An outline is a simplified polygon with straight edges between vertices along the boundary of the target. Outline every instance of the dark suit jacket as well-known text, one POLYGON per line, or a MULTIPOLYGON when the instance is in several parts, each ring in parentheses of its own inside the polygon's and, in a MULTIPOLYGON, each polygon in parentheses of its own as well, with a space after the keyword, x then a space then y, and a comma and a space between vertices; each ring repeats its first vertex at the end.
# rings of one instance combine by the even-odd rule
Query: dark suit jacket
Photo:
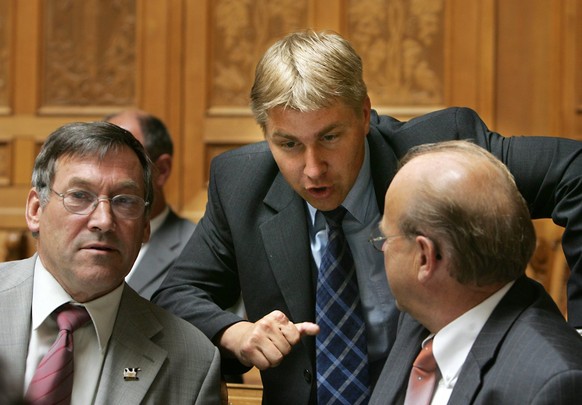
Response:
MULTIPOLYGON (((220 404, 220 357, 218 351, 199 330, 141 297, 126 285, 123 292, 117 316, 107 349, 94 404, 220 404), (137 381, 124 381, 123 370, 127 367, 141 367, 137 381)), ((5 367, 0 373, 9 372, 10 381, 20 392, 23 388, 31 325, 33 274, 36 255, 31 258, 0 264, 0 307, 2 311, 2 327, 0 331, 0 360, 5 367)))
POLYGON ((167 217, 155 233, 151 236, 147 250, 134 271, 128 283, 131 287, 143 297, 149 300, 155 291, 158 289, 175 259, 179 255, 191 236, 196 226, 193 222, 185 218, 178 216, 174 211, 170 210, 167 217))
MULTIPOLYGON (((523 276, 516 282, 494 310, 478 336, 465 361, 448 403, 452 405, 485 404, 574 404, 582 402, 582 338, 565 321, 551 298, 540 284, 523 276)), ((412 364, 419 352, 422 340, 430 333, 407 314, 402 316, 396 341, 373 393, 370 404, 402 404, 406 390, 412 364)))
MULTIPOLYGON (((240 320, 236 315, 222 310, 234 304, 241 291, 249 319, 253 322, 274 310, 282 310, 293 322, 314 321, 314 282, 316 271, 309 244, 305 203, 283 179, 265 141, 226 153, 214 159, 211 166, 208 197, 205 214, 153 300, 157 303, 196 325, 208 336, 213 338, 226 327, 240 320)), ((582 238, 578 230, 582 227, 582 143, 554 138, 505 138, 488 130, 474 111, 464 108, 450 108, 417 118, 405 123, 372 112, 370 132, 367 137, 370 147, 370 165, 379 209, 383 212, 385 192, 394 175, 398 160, 413 145, 455 139, 472 139, 506 163, 512 172, 535 217, 553 216, 555 221, 572 228, 566 230, 564 244, 577 280, 582 274, 578 274, 582 238)), ((307 404, 314 401, 314 338, 306 337, 277 367, 262 372, 265 403, 307 404)), ((398 313, 391 314, 392 333, 388 340, 393 344, 398 313)), ((242 371, 223 359, 224 370, 233 374, 242 371)), ((572 316, 582 313, 571 306, 572 316)))

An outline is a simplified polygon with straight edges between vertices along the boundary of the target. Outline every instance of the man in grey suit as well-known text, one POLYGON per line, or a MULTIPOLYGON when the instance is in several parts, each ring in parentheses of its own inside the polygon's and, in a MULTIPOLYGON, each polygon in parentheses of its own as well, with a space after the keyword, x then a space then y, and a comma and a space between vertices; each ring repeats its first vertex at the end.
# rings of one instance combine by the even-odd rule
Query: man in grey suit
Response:
POLYGON ((171 175, 173 167, 173 142, 165 124, 158 118, 146 112, 136 109, 128 109, 106 117, 105 120, 121 127, 132 133, 145 148, 156 169, 154 175, 154 197, 151 209, 151 235, 149 241, 143 244, 137 259, 131 271, 126 278, 127 283, 143 297, 149 300, 162 282, 175 259, 180 253, 195 228, 195 223, 176 214, 167 203, 164 188, 171 175))
POLYGON ((411 150, 403 159, 403 166, 395 176, 387 192, 384 213, 377 236, 370 239, 383 253, 387 277, 398 307, 402 312, 397 337, 371 399, 372 404, 420 403, 411 399, 417 379, 410 375, 414 358, 431 345, 437 367, 435 382, 430 384, 426 404, 575 404, 582 398, 582 337, 568 325, 553 301, 541 285, 525 276, 525 270, 535 247, 536 237, 527 206, 507 168, 493 156, 480 147, 462 140, 427 145, 411 150))
POLYGON ((68 303, 85 308, 92 319, 73 333, 74 348, 72 404, 219 404, 221 400, 220 359, 218 351, 198 329, 142 298, 124 282, 141 246, 149 237, 149 205, 153 198, 152 165, 142 146, 128 131, 106 122, 68 124, 58 129, 49 136, 36 159, 25 212, 28 226, 37 241, 37 253, 32 258, 0 264, 0 306, 3 311, 0 339, 0 356, 11 379, 12 387, 19 392, 27 392, 37 366, 49 349, 58 333, 54 312, 68 303))
MULTIPOLYGON (((348 211, 342 226, 355 261, 360 301, 365 322, 370 383, 372 388, 394 342, 399 313, 386 279, 381 255, 374 255, 367 239, 383 214, 385 194, 401 156, 414 145, 453 139, 472 139, 480 146, 490 151, 510 168, 535 217, 552 217, 556 223, 566 227, 563 245, 571 267, 573 281, 582 278, 582 147, 582 143, 563 139, 539 137, 504 137, 489 130, 475 112, 466 108, 447 108, 404 122, 378 114, 373 110, 362 75, 363 67, 359 56, 347 41, 337 34, 307 32, 291 33, 269 48, 257 66, 251 96, 251 107, 267 141, 228 152, 214 159, 211 165, 206 211, 189 241, 152 300, 199 327, 220 348, 225 372, 236 373, 253 365, 261 370, 264 404, 312 404, 317 402, 316 333, 316 290, 322 254, 327 243, 326 223, 323 212, 342 206, 348 211), (236 302, 241 290, 249 322, 225 310, 236 302)), ((582 325, 582 308, 570 306, 572 319, 582 325)), ((346 367, 345 374, 351 376, 353 370, 346 367)))

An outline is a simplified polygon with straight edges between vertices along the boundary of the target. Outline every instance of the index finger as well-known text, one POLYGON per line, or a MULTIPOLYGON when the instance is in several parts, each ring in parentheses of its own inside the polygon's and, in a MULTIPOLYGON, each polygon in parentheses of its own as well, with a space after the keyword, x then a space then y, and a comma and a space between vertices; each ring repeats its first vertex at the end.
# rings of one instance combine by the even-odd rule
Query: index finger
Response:
POLYGON ((317 324, 310 322, 303 322, 301 323, 296 323, 295 326, 299 332, 301 336, 314 336, 318 334, 320 330, 320 328, 317 324))

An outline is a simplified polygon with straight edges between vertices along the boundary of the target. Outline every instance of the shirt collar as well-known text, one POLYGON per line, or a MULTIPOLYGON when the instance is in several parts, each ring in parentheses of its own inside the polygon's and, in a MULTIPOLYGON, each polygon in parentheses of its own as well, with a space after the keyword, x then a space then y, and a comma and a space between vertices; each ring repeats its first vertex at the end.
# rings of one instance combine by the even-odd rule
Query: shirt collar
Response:
MULTIPOLYGON (((32 328, 37 329, 53 312, 57 308, 66 303, 76 303, 44 266, 39 257, 37 257, 34 270, 32 307, 32 328)), ((113 327, 115 321, 123 290, 124 284, 122 283, 119 287, 107 294, 94 300, 81 304, 86 308, 90 315, 96 332, 101 353, 104 353, 112 333, 113 327)))
POLYGON ((443 379, 446 386, 452 386, 458 378, 461 369, 477 337, 493 311, 497 305, 514 283, 514 280, 500 289, 481 303, 465 313, 447 325, 436 334, 428 337, 423 344, 434 336, 433 348, 433 352, 443 379))
POLYGON ((169 206, 166 206, 163 211, 154 218, 153 217, 150 221, 150 230, 151 228, 150 234, 153 235, 161 226, 169 214, 170 208, 169 210, 169 206))

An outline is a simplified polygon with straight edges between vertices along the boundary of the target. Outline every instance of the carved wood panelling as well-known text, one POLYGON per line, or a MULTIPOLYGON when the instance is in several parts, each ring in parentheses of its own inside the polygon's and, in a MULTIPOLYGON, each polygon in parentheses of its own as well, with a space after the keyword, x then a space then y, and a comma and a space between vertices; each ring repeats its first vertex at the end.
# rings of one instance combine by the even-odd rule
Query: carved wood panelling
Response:
POLYGON ((9 86, 8 86, 10 77, 9 66, 11 35, 11 14, 10 12, 11 0, 0 0, 0 113, 8 111, 9 107, 9 86))
POLYGON ((277 39, 285 34, 308 26, 308 0, 213 0, 211 4, 211 43, 209 48, 211 85, 209 105, 210 113, 219 113, 226 108, 226 114, 248 114, 249 92, 253 82, 255 65, 266 49, 277 39))
POLYGON ((439 105, 444 103, 443 85, 444 81, 445 43, 444 0, 348 0, 346 35, 364 61, 364 74, 370 96, 375 106, 408 106, 439 105))
POLYGON ((46 113, 59 112, 59 107, 70 107, 64 110, 71 114, 71 109, 94 106, 122 106, 135 104, 136 72, 136 0, 45 0, 43 16, 43 65, 41 89, 41 111, 46 113))

